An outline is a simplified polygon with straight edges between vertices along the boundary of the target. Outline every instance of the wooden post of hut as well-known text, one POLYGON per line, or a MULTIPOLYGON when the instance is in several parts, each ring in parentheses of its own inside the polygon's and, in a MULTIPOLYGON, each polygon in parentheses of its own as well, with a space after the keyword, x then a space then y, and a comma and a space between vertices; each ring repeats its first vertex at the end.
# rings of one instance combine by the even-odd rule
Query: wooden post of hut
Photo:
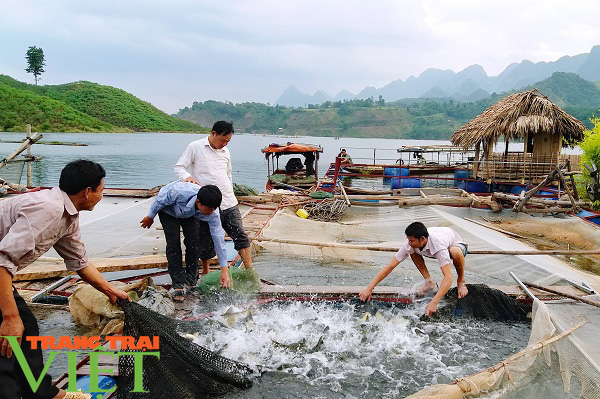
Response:
POLYGON ((525 132, 524 142, 524 146, 522 164, 522 169, 523 175, 522 173, 521 183, 524 184, 526 179, 526 166, 527 162, 528 136, 528 132, 525 132))
POLYGON ((473 179, 477 179, 479 167, 480 153, 481 142, 477 142, 476 144, 475 151, 473 169, 473 179))

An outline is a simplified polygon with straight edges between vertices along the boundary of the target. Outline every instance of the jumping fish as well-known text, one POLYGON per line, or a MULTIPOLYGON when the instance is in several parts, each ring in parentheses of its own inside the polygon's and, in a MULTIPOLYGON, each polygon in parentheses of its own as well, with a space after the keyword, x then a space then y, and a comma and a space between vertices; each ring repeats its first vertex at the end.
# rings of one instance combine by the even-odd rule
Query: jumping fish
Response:
POLYGON ((240 310, 237 307, 231 306, 224 313, 220 315, 222 319, 221 323, 230 328, 234 326, 236 323, 251 320, 252 316, 252 313, 250 308, 244 310, 240 310))

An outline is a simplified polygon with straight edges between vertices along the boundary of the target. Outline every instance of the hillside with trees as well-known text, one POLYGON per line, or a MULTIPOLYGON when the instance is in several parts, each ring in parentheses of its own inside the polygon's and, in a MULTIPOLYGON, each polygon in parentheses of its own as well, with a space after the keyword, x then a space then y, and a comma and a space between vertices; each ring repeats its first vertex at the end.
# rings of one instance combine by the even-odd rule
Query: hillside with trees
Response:
MULTIPOLYGON (((25 93, 53 100, 90 117, 104 122, 106 127, 97 129, 95 125, 81 125, 82 131, 147 131, 170 132, 188 132, 193 131, 208 132, 208 129, 191 122, 176 118, 161 111, 150 104, 120 89, 84 81, 58 85, 50 85, 40 86, 23 83, 5 75, 0 75, 0 83, 10 87, 22 93, 21 97, 25 96, 28 98, 25 93), (106 126, 113 126, 112 130, 102 130, 109 128, 106 126)), ((22 113, 23 109, 19 107, 4 110, 12 115, 11 120, 15 120, 14 114, 19 115, 19 119, 26 121, 30 120, 28 115, 22 113)), ((40 120, 44 125, 49 126, 57 125, 51 120, 40 120)), ((39 128, 37 130, 50 131, 61 131, 39 128)), ((13 129, 24 130, 24 125, 13 129)), ((5 117, 0 113, 0 120, 5 117)), ((16 105, 12 103, 11 107, 16 105)))
POLYGON ((24 90, 16 89, 0 82, 0 131, 24 131, 27 123, 31 124, 34 130, 48 132, 107 132, 132 131, 112 125, 75 109, 62 102, 24 90))
MULTIPOLYGON (((308 104, 306 108, 297 107, 271 106, 258 103, 239 103, 210 101, 196 102, 191 106, 180 110, 176 116, 203 125, 210 125, 214 120, 225 119, 233 121, 237 130, 249 133, 326 136, 428 139, 449 139, 452 133, 493 104, 514 91, 500 94, 495 93, 477 101, 465 102, 447 98, 423 98, 405 99, 388 104, 381 96, 377 99, 325 101, 321 104, 308 104)), ((555 73, 550 77, 531 86, 539 89, 542 93, 591 128, 592 124, 590 118, 599 113, 600 105, 600 90, 598 84, 587 81, 573 73, 555 73)))

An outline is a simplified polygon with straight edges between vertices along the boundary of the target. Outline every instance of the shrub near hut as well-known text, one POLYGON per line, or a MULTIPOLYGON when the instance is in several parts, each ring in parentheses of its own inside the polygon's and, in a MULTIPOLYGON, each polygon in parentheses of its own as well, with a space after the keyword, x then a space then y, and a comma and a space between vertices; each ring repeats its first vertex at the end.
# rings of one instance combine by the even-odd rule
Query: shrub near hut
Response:
MULTIPOLYGON (((580 143, 580 147, 583 151, 580 162, 581 162, 580 169, 583 174, 577 181, 579 187, 578 188, 578 193, 586 193, 585 186, 591 179, 587 168, 583 165, 588 164, 595 164, 600 170, 600 118, 593 118, 592 121, 594 125, 594 128, 585 132, 585 139, 580 143)), ((593 205, 594 209, 600 209, 600 201, 596 201, 593 205)))

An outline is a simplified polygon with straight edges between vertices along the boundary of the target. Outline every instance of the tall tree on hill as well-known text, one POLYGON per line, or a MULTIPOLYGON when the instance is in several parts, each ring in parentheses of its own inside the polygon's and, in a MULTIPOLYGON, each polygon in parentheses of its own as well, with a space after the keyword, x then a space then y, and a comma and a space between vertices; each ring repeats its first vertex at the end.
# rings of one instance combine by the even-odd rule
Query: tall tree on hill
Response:
POLYGON ((42 49, 35 46, 30 46, 27 52, 25 57, 27 61, 28 67, 25 69, 27 73, 33 73, 35 80, 35 84, 37 85, 39 77, 44 71, 45 61, 44 54, 42 49))

